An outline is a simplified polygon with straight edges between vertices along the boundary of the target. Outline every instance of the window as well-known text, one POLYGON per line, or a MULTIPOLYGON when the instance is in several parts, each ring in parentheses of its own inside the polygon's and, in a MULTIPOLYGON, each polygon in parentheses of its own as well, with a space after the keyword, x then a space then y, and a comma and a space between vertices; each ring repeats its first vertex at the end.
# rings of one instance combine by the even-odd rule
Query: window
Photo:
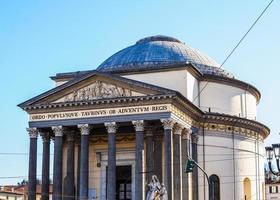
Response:
POLYGON ((244 197, 244 200, 251 200, 251 195, 252 197, 251 192, 251 182, 249 178, 245 178, 243 182, 244 197))
POLYGON ((211 175, 209 179, 210 179, 210 199, 213 200, 220 200, 220 181, 218 176, 214 174, 212 175, 211 175))
POLYGON ((278 186, 269 186, 269 193, 278 193, 278 186))

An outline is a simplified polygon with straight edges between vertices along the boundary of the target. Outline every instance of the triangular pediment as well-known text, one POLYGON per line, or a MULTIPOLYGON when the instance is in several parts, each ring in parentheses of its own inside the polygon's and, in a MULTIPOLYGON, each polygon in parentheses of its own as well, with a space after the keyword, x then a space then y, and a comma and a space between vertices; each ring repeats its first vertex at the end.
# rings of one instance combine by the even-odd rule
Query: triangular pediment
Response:
POLYGON ((146 96, 147 94, 135 91, 132 90, 125 87, 126 86, 121 86, 117 84, 113 84, 105 81, 106 80, 98 80, 97 78, 97 80, 90 84, 82 88, 77 89, 70 93, 60 98, 53 102, 54 103, 66 102, 85 101, 110 98, 124 97, 139 96, 146 96))
POLYGON ((64 84, 54 88, 27 101, 18 105, 23 108, 29 106, 47 104, 61 103, 66 102, 70 102, 91 101, 101 99, 105 99, 122 97, 145 96, 150 95, 165 94, 170 93, 174 91, 156 86, 141 82, 119 76, 106 73, 102 73, 94 71, 83 76, 70 81, 64 84))

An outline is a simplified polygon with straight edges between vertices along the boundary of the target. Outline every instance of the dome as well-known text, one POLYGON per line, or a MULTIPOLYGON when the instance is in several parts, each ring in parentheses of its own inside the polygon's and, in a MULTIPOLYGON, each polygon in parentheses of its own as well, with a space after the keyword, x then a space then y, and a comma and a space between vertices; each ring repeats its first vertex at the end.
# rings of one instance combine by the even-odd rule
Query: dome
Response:
POLYGON ((186 45, 179 40, 171 37, 158 35, 158 36, 147 37, 137 41, 135 45, 130 46, 116 53, 103 62, 96 70, 107 72, 128 72, 132 71, 153 70, 176 67, 179 65, 192 64, 203 74, 212 74, 224 76, 233 78, 232 74, 222 69, 219 69, 220 65, 214 60, 208 56, 195 49, 191 47, 186 45))

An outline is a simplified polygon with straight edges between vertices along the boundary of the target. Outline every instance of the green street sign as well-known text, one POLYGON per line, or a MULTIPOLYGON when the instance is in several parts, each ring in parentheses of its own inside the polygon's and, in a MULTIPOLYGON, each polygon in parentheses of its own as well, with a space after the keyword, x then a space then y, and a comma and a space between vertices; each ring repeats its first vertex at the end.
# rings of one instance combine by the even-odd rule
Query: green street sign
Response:
POLYGON ((194 166, 195 165, 193 160, 189 159, 188 158, 185 169, 185 173, 189 173, 193 172, 194 166))

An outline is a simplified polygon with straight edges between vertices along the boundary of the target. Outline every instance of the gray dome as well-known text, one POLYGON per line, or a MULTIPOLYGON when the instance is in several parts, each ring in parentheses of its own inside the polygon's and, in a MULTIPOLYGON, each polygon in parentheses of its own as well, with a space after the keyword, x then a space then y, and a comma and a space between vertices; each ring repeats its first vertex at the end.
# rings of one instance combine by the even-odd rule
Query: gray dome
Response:
POLYGON ((158 69, 165 68, 170 68, 175 67, 179 65, 184 65, 189 63, 194 65, 201 73, 206 74, 212 74, 230 77, 234 76, 222 69, 219 69, 220 65, 215 61, 211 58, 195 49, 188 46, 183 43, 177 39, 171 37, 163 36, 152 36, 140 40, 134 45, 128 47, 116 53, 103 62, 96 70, 107 72, 122 72, 137 71, 158 69))

